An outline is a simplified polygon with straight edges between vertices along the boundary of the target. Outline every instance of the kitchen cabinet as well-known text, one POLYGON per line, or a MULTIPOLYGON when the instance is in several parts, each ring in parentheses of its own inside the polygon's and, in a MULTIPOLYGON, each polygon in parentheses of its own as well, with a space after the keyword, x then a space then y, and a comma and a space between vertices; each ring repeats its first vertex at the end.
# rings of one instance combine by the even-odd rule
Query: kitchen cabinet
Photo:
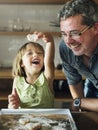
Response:
POLYGON ((0 76, 0 108, 7 108, 8 104, 8 95, 11 93, 13 81, 11 77, 11 79, 6 77, 6 79, 3 75, 1 78, 0 76))

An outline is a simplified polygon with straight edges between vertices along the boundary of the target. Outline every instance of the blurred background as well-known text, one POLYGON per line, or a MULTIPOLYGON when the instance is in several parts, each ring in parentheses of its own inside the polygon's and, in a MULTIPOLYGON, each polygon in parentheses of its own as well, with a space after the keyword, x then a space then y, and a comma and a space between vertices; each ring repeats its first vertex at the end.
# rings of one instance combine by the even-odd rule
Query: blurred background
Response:
MULTIPOLYGON (((22 45, 26 42, 28 41, 26 37, 27 34, 32 33, 35 31, 50 32, 51 32, 54 38, 55 42, 56 53, 55 58, 55 66, 56 66, 60 63, 61 63, 59 56, 58 48, 60 40, 60 38, 58 34, 59 30, 59 27, 51 26, 51 21, 55 21, 57 18, 57 14, 60 8, 61 8, 61 4, 0 4, 0 67, 7 67, 7 68, 12 66, 13 59, 15 56, 17 51, 20 47, 22 45)), ((37 41, 39 42, 43 45, 42 41, 37 41)))

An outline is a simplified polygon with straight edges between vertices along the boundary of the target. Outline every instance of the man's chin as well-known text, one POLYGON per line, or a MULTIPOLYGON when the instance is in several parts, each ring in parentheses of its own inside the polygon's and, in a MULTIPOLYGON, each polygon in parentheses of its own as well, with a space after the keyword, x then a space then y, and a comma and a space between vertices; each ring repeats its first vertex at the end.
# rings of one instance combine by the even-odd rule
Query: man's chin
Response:
POLYGON ((73 51, 74 55, 79 56, 83 55, 83 54, 79 52, 73 51))

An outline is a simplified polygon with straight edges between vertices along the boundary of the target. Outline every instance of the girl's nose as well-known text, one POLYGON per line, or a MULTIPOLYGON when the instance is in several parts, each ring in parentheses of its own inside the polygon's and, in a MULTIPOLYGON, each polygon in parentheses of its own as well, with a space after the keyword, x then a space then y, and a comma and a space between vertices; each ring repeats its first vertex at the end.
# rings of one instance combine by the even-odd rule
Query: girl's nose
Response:
POLYGON ((36 56, 38 54, 34 52, 33 52, 32 56, 36 56))

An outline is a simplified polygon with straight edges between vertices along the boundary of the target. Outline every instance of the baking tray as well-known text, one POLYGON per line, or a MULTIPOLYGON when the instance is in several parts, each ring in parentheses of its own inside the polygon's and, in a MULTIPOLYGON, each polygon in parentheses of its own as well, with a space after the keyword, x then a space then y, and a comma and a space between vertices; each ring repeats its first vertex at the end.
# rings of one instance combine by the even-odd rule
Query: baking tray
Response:
MULTIPOLYGON (((19 128, 21 127, 16 127, 17 124, 17 126, 19 125, 18 122, 20 118, 28 117, 28 118, 32 116, 49 118, 52 120, 57 120, 58 116, 59 117, 61 121, 61 117, 66 119, 66 123, 68 123, 67 125, 69 126, 65 128, 60 129, 63 130, 77 130, 77 128, 72 116, 70 110, 68 109, 1 109, 0 114, 0 130, 2 129, 3 130, 25 130, 24 128, 22 129, 19 128), (52 118, 55 117, 54 119, 52 118)), ((49 129, 44 129, 46 130, 47 130, 49 129)), ((55 128, 57 127, 52 127, 55 128)), ((39 129, 42 130, 43 130, 43 129, 39 129)), ((52 130, 52 128, 50 129, 52 130)), ((27 130, 29 129, 25 129, 27 130)), ((56 128, 55 130, 57 130, 56 128)))

